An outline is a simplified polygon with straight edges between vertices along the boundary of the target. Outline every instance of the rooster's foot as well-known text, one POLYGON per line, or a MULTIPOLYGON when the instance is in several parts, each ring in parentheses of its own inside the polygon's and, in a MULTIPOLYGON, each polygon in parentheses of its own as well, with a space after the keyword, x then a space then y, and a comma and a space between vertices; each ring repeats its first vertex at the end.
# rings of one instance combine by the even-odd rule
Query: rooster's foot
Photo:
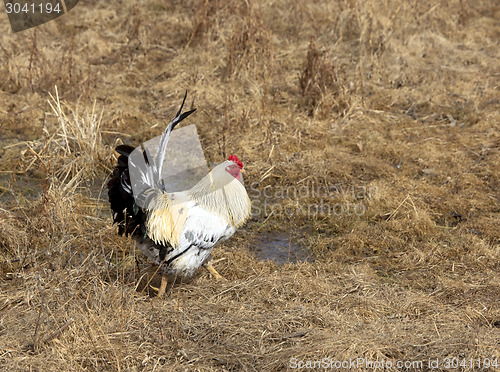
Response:
POLYGON ((205 269, 216 279, 219 280, 228 281, 224 277, 219 274, 213 266, 211 262, 208 263, 204 265, 205 269))
POLYGON ((162 276, 160 288, 154 287, 150 285, 150 286, 153 290, 157 292, 157 297, 160 298, 164 296, 165 294, 168 283, 168 281, 167 276, 163 275, 162 276))

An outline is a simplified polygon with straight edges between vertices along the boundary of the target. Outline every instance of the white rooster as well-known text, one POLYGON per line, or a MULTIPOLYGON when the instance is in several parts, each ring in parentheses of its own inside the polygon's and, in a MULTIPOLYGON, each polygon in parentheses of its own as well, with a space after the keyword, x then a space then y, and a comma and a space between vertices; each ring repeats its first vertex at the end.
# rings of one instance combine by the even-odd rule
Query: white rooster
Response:
POLYGON ((180 278, 190 278, 200 266, 204 265, 211 274, 218 279, 222 278, 213 267, 211 263, 211 251, 216 244, 231 237, 250 215, 250 201, 242 181, 243 164, 235 155, 231 155, 228 160, 215 167, 192 188, 181 192, 166 192, 161 175, 168 141, 172 130, 178 124, 196 110, 181 113, 186 97, 174 119, 170 122, 161 137, 156 157, 152 159, 146 149, 142 148, 146 167, 140 167, 128 158, 134 150, 132 146, 120 145, 115 149, 120 155, 108 185, 108 194, 114 221, 119 227, 119 234, 132 235, 136 240, 137 248, 147 256, 150 261, 157 265, 161 265, 162 279, 158 292, 158 296, 164 295, 168 283, 180 278), (142 191, 139 197, 135 199, 129 171, 132 168, 141 175, 142 191))

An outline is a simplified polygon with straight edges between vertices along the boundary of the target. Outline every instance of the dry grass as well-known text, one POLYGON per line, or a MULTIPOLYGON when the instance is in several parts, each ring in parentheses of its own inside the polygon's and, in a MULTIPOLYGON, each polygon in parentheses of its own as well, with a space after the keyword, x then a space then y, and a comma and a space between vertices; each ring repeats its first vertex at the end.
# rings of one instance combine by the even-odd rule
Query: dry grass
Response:
POLYGON ((50 117, 46 119, 47 126, 43 128, 44 137, 26 144, 28 148, 23 159, 26 166, 22 168, 24 172, 29 172, 35 163, 40 169, 47 174, 46 181, 48 181, 49 190, 60 186, 62 195, 73 195, 77 187, 86 181, 95 179, 103 170, 112 171, 112 146, 105 146, 102 139, 102 112, 97 114, 95 100, 90 112, 80 114, 78 108, 74 109, 60 100, 57 88, 55 86, 55 97, 50 93, 49 105, 56 123, 51 123, 50 117))
POLYGON ((0 34, 0 112, 2 165, 0 169, 0 366, 6 370, 116 370, 137 371, 170 370, 290 370, 290 358, 304 360, 366 358, 373 361, 426 361, 438 358, 500 358, 500 325, 499 154, 499 8, 495 1, 405 2, 394 1, 215 1, 135 2, 125 0, 118 5, 92 1, 79 4, 71 13, 37 28, 13 35, 5 23, 0 34), (167 299, 157 300, 141 288, 154 272, 128 239, 116 236, 103 189, 112 164, 115 141, 135 144, 158 135, 165 122, 175 112, 185 89, 189 89, 189 104, 199 108, 191 122, 196 123, 208 160, 219 161, 229 153, 237 153, 248 169, 246 184, 254 204, 254 217, 234 238, 215 250, 216 268, 230 281, 218 284, 203 272, 189 284, 175 286, 167 299), (314 262, 280 265, 255 260, 250 249, 262 234, 289 236, 314 256, 314 262))

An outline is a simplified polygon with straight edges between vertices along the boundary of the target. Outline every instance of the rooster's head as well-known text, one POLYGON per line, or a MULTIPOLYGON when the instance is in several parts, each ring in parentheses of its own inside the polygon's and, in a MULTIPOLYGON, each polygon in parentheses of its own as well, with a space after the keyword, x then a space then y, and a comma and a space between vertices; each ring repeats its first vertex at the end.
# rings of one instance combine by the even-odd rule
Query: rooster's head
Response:
POLYGON ((226 166, 225 170, 235 178, 239 180, 241 180, 241 172, 243 172, 243 165, 236 155, 230 155, 228 159, 230 165, 226 166))

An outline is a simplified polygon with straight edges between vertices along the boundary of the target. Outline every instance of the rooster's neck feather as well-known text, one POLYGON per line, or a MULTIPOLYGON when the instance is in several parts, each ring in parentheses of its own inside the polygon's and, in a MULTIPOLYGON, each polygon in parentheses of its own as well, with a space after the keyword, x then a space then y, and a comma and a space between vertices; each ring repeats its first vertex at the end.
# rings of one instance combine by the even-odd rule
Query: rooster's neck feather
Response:
POLYGON ((250 213, 250 201, 246 191, 242 183, 227 172, 226 167, 232 163, 226 161, 217 166, 193 187, 188 193, 193 201, 197 203, 203 208, 217 214, 226 220, 227 223, 237 227, 241 226, 248 217, 250 213))

